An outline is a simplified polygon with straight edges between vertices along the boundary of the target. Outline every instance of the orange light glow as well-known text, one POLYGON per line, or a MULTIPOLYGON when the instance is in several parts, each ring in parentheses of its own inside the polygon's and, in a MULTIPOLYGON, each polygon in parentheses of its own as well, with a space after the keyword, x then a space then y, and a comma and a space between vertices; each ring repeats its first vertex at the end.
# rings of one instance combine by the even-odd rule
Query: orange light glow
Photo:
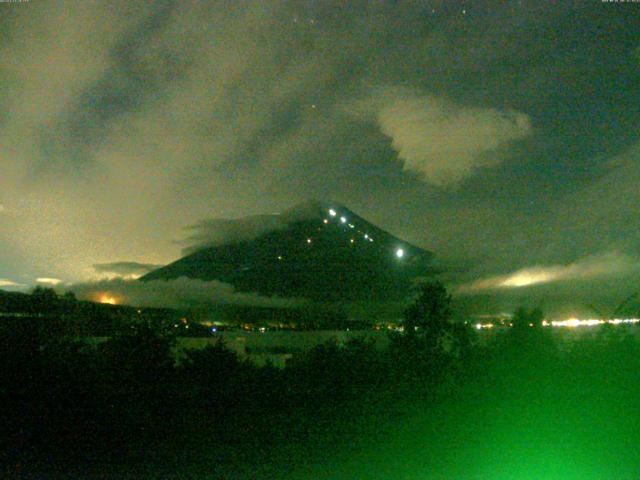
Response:
POLYGON ((106 293, 102 293, 104 294, 100 294, 98 298, 98 302, 104 304, 116 305, 118 303, 116 298, 106 293))

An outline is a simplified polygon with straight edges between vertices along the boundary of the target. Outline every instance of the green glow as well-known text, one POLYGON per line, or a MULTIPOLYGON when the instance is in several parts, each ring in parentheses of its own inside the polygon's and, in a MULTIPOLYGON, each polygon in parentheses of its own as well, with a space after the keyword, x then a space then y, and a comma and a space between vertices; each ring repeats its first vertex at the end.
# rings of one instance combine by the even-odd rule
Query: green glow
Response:
POLYGON ((441 404, 412 411, 406 418, 391 421, 395 432, 382 442, 343 460, 338 473, 337 468, 313 478, 345 480, 349 478, 380 480, 636 480, 640 477, 640 342, 625 339, 625 332, 635 333, 635 326, 619 326, 612 336, 603 329, 599 337, 586 336, 574 341, 570 350, 554 351, 542 338, 542 343, 495 350, 490 358, 479 363, 472 379, 457 391, 446 393, 441 404))

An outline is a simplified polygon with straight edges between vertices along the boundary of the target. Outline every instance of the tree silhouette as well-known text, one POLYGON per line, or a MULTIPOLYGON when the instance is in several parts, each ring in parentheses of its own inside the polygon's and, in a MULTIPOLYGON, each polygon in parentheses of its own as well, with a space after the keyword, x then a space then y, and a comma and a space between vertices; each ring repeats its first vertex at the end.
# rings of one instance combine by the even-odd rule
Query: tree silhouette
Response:
POLYGON ((55 291, 51 288, 47 288, 39 286, 34 288, 31 294, 33 307, 37 313, 51 313, 59 307, 59 298, 55 291))
POLYGON ((544 314, 541 308, 537 307, 529 311, 525 307, 521 306, 516 309, 512 318, 512 322, 514 331, 525 331, 531 328, 537 329, 541 327, 544 319, 544 314))
POLYGON ((441 282, 437 281, 432 281, 422 285, 418 296, 414 303, 407 308, 404 313, 404 330, 409 334, 419 333, 427 337, 440 338, 444 333, 449 331, 451 326, 451 296, 441 282))

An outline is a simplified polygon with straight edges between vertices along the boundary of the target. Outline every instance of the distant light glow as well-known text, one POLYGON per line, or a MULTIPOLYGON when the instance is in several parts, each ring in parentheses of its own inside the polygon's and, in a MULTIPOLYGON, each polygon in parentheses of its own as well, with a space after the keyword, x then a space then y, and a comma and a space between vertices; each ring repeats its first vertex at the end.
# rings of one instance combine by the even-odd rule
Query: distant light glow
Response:
POLYGON ((524 268, 505 275, 500 275, 484 278, 462 285, 457 289, 461 292, 473 292, 483 290, 526 287, 537 284, 544 284, 552 282, 596 277, 605 275, 622 273, 634 268, 635 262, 626 256, 613 253, 587 257, 569 264, 539 265, 524 268))
POLYGON ((636 318, 618 319, 611 319, 607 320, 599 319, 586 319, 570 318, 570 319, 559 321, 552 321, 551 324, 553 327, 557 327, 574 328, 584 326, 595 326, 605 324, 617 325, 624 324, 635 324, 640 322, 640 319, 636 318))
POLYGON ((324 224, 328 224, 329 220, 328 222, 328 219, 325 218, 323 221, 324 224))
POLYGON ((368 234, 364 234, 364 238, 366 239, 370 238, 368 236, 368 234))
POLYGON ((104 304, 116 305, 118 302, 116 298, 107 293, 102 293, 104 294, 100 294, 98 298, 98 302, 104 304))
POLYGON ((505 287, 521 287, 541 283, 545 283, 553 280, 553 276, 551 273, 542 271, 538 271, 534 272, 522 272, 514 275, 506 279, 500 283, 500 286, 505 287))
POLYGON ((403 257, 405 252, 404 251, 402 248, 398 248, 396 251, 396 255, 398 258, 402 258, 403 257))
POLYGON ((307 238, 306 242, 309 244, 313 243, 312 242, 312 239, 311 238, 307 238))
POLYGON ((341 224, 342 223, 346 223, 347 221, 347 219, 343 216, 344 217, 340 217, 341 224))
POLYGON ((353 224, 349 224, 349 227, 352 229, 356 228, 355 227, 353 224))
POLYGON ((487 329, 491 329, 495 326, 494 325, 493 323, 478 323, 474 325, 477 330, 487 329))
POLYGON ((331 209, 330 208, 329 213, 330 215, 335 217, 337 214, 335 210, 331 209))
MULTIPOLYGON (((640 318, 610 319, 587 319, 569 318, 569 319, 557 321, 542 320, 542 327, 562 327, 566 328, 589 327, 607 324, 614 325, 623 325, 636 324, 640 323, 640 318)), ((495 328, 493 327, 497 326, 493 323, 475 323, 473 327, 478 330, 495 328)), ((501 326, 513 327, 513 323, 505 323, 501 326)), ((527 324, 532 327, 532 323, 527 324)))
POLYGON ((353 244, 355 241, 352 237, 350 240, 350 244, 351 242, 353 244))

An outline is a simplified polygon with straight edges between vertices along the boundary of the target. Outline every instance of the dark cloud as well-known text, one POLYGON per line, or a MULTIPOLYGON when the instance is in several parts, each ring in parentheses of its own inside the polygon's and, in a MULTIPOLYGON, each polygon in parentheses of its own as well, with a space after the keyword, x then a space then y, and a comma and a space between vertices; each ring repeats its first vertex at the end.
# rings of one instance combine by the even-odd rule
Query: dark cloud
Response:
POLYGON ((201 249, 209 247, 255 239, 269 232, 285 229, 293 222, 319 217, 326 214, 327 209, 342 206, 336 202, 315 200, 311 199, 291 207, 277 214, 265 215, 257 215, 231 219, 206 219, 186 228, 187 236, 178 243, 185 245, 182 251, 183 255, 187 255, 201 249))
POLYGON ((98 263, 93 266, 96 272, 113 274, 126 277, 127 276, 139 276, 161 267, 163 265, 157 264, 151 264, 122 261, 120 262, 98 263))
POLYGON ((249 217, 237 219, 212 219, 204 220, 194 225, 187 228, 188 235, 181 243, 186 244, 181 253, 187 255, 203 248, 241 241, 254 239, 268 232, 285 228, 287 224, 277 215, 258 215, 249 217))

